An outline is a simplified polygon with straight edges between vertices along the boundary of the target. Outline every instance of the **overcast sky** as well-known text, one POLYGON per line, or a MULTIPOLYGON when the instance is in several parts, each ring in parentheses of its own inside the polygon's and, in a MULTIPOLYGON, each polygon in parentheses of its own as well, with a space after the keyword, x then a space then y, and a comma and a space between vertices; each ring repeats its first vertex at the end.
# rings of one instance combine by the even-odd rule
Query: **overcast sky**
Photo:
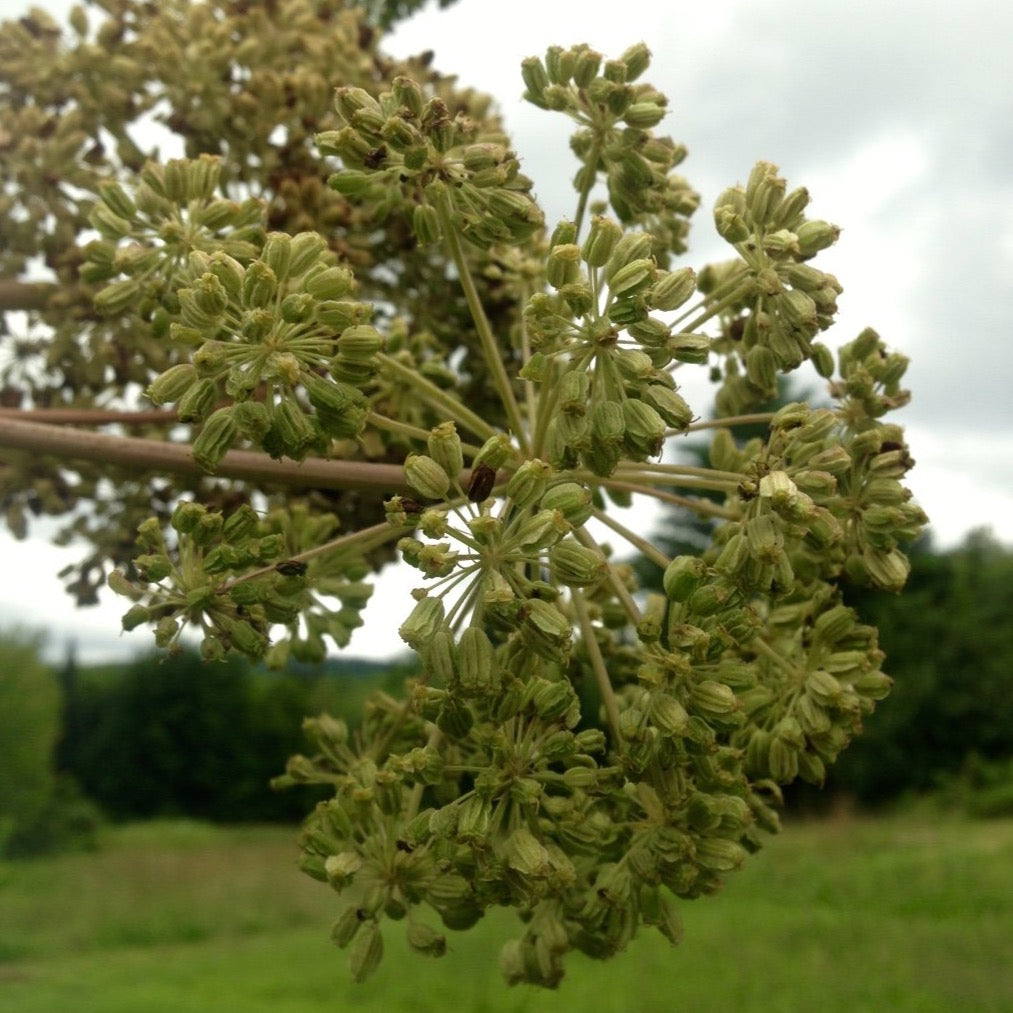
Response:
MULTIPOLYGON (((778 163, 790 186, 806 185, 814 197, 810 216, 826 218, 844 227, 838 246, 818 258, 817 265, 836 274, 844 287, 839 321, 824 339, 836 347, 870 325, 913 361, 906 377, 914 402, 899 414, 917 464, 909 483, 931 520, 936 545, 953 546, 973 527, 988 526, 1006 543, 1013 542, 1013 361, 1013 40, 1013 6, 997 0, 931 1, 715 0, 693 5, 649 0, 515 0, 499 7, 484 0, 460 0, 447 10, 426 10, 387 39, 388 50, 400 55, 433 48, 438 68, 496 96, 550 221, 573 214, 573 162, 562 117, 522 103, 519 61, 554 44, 589 43, 611 57, 642 38, 655 54, 647 79, 671 100, 663 129, 690 149, 682 170, 703 196, 686 262, 697 268, 729 251, 713 234, 709 209, 724 186, 745 180, 756 159, 778 163)), ((0 626, 19 620, 62 630, 53 640, 75 637, 88 656, 147 648, 142 631, 117 639, 119 601, 82 613, 65 606, 55 572, 67 557, 36 541, 20 546, 4 535, 0 543, 6 571, 19 577, 0 582, 0 626)), ((383 657, 392 648, 390 608, 377 608, 373 624, 353 637, 352 652, 383 657)), ((0 15, 17 16, 31 4, 0 0, 0 15)), ((61 13, 71 4, 42 1, 37 5, 61 13)), ((403 588, 412 580, 393 576, 380 583, 403 588)))

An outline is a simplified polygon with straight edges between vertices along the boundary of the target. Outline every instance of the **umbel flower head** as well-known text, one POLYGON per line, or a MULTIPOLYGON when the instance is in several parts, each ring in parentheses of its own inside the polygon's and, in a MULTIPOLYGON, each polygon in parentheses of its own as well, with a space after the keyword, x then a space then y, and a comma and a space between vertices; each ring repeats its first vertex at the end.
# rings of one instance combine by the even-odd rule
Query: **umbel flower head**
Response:
POLYGON ((332 937, 359 982, 379 968, 391 931, 424 957, 452 953, 447 934, 471 927, 492 907, 512 907, 520 923, 499 954, 505 980, 558 986, 569 951, 611 958, 645 927, 678 942, 685 902, 712 894, 777 829, 782 787, 800 778, 816 785, 890 686, 875 632, 844 601, 849 581, 898 592, 908 575, 905 548, 926 521, 903 482, 914 461, 890 413, 906 404, 905 361, 868 329, 846 344, 825 339, 842 286, 817 265, 839 230, 805 215, 810 198, 764 161, 717 198, 712 221, 733 259, 696 270, 681 261, 698 197, 678 172, 686 149, 661 133, 669 102, 645 78, 651 55, 642 43, 609 60, 586 45, 553 48, 522 65, 527 99, 573 122, 575 212, 550 231, 513 147, 484 97, 457 90, 419 59, 395 62, 377 51, 375 29, 347 2, 286 0, 260 5, 179 0, 171 5, 118 4, 95 29, 80 11, 66 52, 44 17, 0 31, 0 78, 16 110, 0 109, 0 160, 7 197, 24 177, 40 187, 36 202, 16 198, 2 264, 45 256, 61 285, 31 327, 55 326, 51 343, 35 337, 3 380, 33 378, 29 400, 78 408, 128 406, 141 435, 105 439, 111 465, 52 466, 20 449, 2 480, 31 486, 3 499, 23 525, 28 502, 55 513, 83 504, 71 523, 94 543, 88 565, 131 601, 123 627, 148 626, 169 651, 192 626, 209 661, 234 651, 267 663, 316 662, 351 639, 370 596, 367 574, 397 553, 419 574, 410 599, 389 626, 418 660, 404 689, 372 695, 355 730, 325 714, 306 720, 310 754, 292 757, 280 782, 327 786, 303 827, 301 868, 336 893, 332 937), (612 507, 646 496, 690 510, 701 520, 701 550, 672 557, 612 507), (187 157, 160 164, 137 149, 126 126, 150 108, 181 136, 187 157), (812 366, 824 400, 761 408, 789 374, 812 366), (714 419, 690 401, 684 375, 700 366, 716 384, 714 419), (106 48, 116 84, 90 96, 95 41, 106 48), (706 460, 681 461, 687 435, 710 433, 706 460), (4 123, 39 128, 34 143, 2 141, 4 123), (639 586, 631 550, 654 568, 654 586, 639 586), (87 519, 91 504, 116 530, 87 519), (151 476, 138 459, 179 477, 151 476))

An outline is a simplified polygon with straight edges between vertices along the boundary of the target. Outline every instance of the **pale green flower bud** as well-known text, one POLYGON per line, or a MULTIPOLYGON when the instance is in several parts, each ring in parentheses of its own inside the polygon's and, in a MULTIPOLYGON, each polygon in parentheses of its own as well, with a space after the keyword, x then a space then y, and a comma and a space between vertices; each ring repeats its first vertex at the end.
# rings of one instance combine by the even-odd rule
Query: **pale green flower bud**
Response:
POLYGON ((778 365, 773 354, 770 349, 762 345, 755 345, 746 352, 745 360, 747 377, 753 386, 762 391, 769 391, 776 389, 778 365))
POLYGON ((330 935, 332 942, 341 949, 346 948, 352 941, 357 933, 364 923, 357 903, 350 903, 332 925, 330 935))
POLYGON ((424 245, 435 243, 442 237, 442 230, 437 210, 427 204, 418 204, 413 211, 413 229, 419 242, 424 245))
POLYGON ((807 783, 821 788, 825 782, 826 772, 825 764, 819 756, 807 751, 802 751, 798 755, 799 776, 807 783))
POLYGON ((141 287, 138 281, 134 279, 126 279, 108 284, 95 295, 93 301, 96 309, 104 315, 115 315, 123 312, 136 304, 141 292, 141 287))
POLYGON ((267 306, 275 297, 278 291, 278 280, 274 272, 267 264, 259 260, 253 262, 246 270, 244 275, 242 296, 244 305, 250 308, 262 308, 267 306))
POLYGON ((622 407, 619 403, 612 401, 596 401, 592 407, 591 433, 594 439, 604 444, 617 445, 622 442, 625 433, 626 423, 622 407))
POLYGON ((772 216, 772 223, 777 227, 782 227, 796 231, 796 226, 800 224, 802 213, 811 200, 807 188, 801 187, 790 192, 785 196, 772 216))
POLYGON ((418 454, 411 454, 406 460, 404 466, 405 477, 409 485, 424 498, 435 500, 445 500, 450 487, 450 478, 445 470, 432 458, 418 454))
POLYGON ((457 647, 457 659, 460 684, 464 691, 478 695, 488 690, 495 689, 499 682, 498 666, 492 644, 485 632, 479 627, 469 627, 462 634, 457 647))
POLYGON ((868 549, 862 553, 861 559, 873 583, 877 586, 889 591, 900 591, 906 582, 910 571, 910 563, 904 555, 898 551, 880 552, 872 549, 868 549))
POLYGON ((744 526, 744 531, 749 547, 750 553, 761 562, 773 563, 777 552, 783 548, 784 540, 780 529, 772 514, 759 514, 749 519, 744 526))
POLYGON ((731 588, 727 585, 720 583, 708 583, 698 588, 690 597, 687 603, 687 611, 697 617, 701 617, 713 615, 723 610, 732 594, 731 588))
POLYGON ((555 579, 568 586, 585 587, 600 581, 606 573, 608 563, 601 553, 583 546, 571 540, 564 540, 554 547, 550 554, 550 563, 555 579))
POLYGON ((706 576, 707 568, 703 560, 695 556, 684 555, 675 557, 666 569, 663 578, 663 588, 667 597, 670 601, 681 602, 687 601, 692 593, 698 588, 706 576))
POLYGON ((622 404, 622 413, 625 426, 625 434, 626 442, 634 447, 636 451, 651 456, 658 455, 664 440, 666 425, 660 414, 647 403, 636 398, 627 398, 622 404))
POLYGON ((827 346, 820 342, 812 342, 812 360, 817 373, 824 378, 829 378, 833 376, 835 366, 833 354, 827 346))
POLYGON ((640 349, 618 348, 612 358, 624 379, 632 382, 637 387, 650 380, 655 378, 657 374, 650 355, 640 349))
POLYGON ((464 467, 464 461, 461 441, 453 422, 445 422, 432 429, 427 441, 429 455, 443 470, 451 482, 456 481, 464 467))
POLYGON ((527 507, 539 501, 544 493, 552 470, 550 465, 538 459, 533 459, 526 462, 511 476, 506 488, 506 494, 518 507, 527 507))
POLYGON ((189 200, 186 191, 185 166, 185 160, 179 159, 170 159, 162 169, 161 186, 165 196, 173 205, 182 206, 189 200))
POLYGON ((525 876, 544 876, 549 870, 549 856, 545 847, 527 828, 519 827, 512 832, 506 840, 503 847, 503 859, 510 868, 525 876))
POLYGON ((446 937, 428 924, 409 919, 406 930, 406 938, 409 948, 413 951, 422 955, 439 957, 445 955, 447 946, 446 937))
POLYGON ((100 186, 101 200, 114 216, 129 223, 137 214, 137 206, 117 182, 105 182, 100 186))
POLYGON ((266 238, 260 259, 265 264, 272 270, 279 281, 285 280, 289 273, 292 255, 292 239, 288 234, 280 232, 271 232, 266 238))
POLYGON ((203 379, 190 386, 180 397, 177 404, 177 415, 181 422, 198 422, 204 419, 213 407, 216 399, 216 387, 214 381, 210 379, 203 379))
POLYGON ((640 130, 646 130, 657 125, 665 116, 666 110, 663 104, 648 101, 635 102, 628 106, 623 114, 623 119, 630 127, 640 130))
POLYGON ((582 416, 586 413, 590 397, 591 380, 586 371, 582 370, 568 370, 560 379, 556 394, 560 410, 578 416, 582 416))
POLYGON ((574 482, 563 482, 551 486, 541 498, 541 509, 560 513, 575 528, 583 525, 591 516, 593 503, 591 491, 585 486, 574 482))
POLYGON ((673 336, 667 347, 669 352, 675 360, 690 364, 707 364, 711 347, 711 339, 704 335, 688 333, 681 333, 673 336))
POLYGON ((186 198, 187 201, 199 201, 211 198, 219 184, 221 169, 221 161, 219 157, 203 154, 194 160, 182 160, 186 198))
POLYGON ((324 869, 329 883, 335 890, 339 892, 353 881, 355 873, 362 867, 362 859, 357 853, 347 851, 327 856, 324 863, 324 869))
POLYGON ((648 384, 643 392, 643 400, 657 412, 667 425, 675 429, 685 429, 692 421, 694 416, 692 410, 688 404, 675 390, 660 384, 648 384))
POLYGON ((352 945, 349 958, 349 963, 353 981, 358 984, 364 981, 375 972, 381 962, 383 954, 383 938, 377 922, 369 919, 363 926, 352 945))
POLYGON ((424 651, 424 655, 426 670, 435 678, 438 685, 450 687, 456 684, 457 678, 455 663, 455 645, 451 634, 447 628, 440 628, 429 641, 424 651))
POLYGON ((689 716, 682 704, 673 696, 663 691, 652 694, 648 713, 650 719, 663 735, 670 737, 683 737, 689 729, 689 716))
POLYGON ((278 443, 273 449, 279 454, 286 454, 294 459, 301 460, 317 434, 300 406, 290 399, 283 399, 274 409, 268 438, 278 443))
POLYGON ((526 97, 537 104, 541 104, 539 101, 544 91, 549 85, 549 79, 542 61, 536 57, 527 57, 521 63, 522 78, 528 90, 526 97))
POLYGON ((151 612, 148 608, 139 604, 135 604, 122 616, 121 621, 122 627, 124 631, 129 632, 141 625, 149 622, 152 617, 151 612))
POLYGON ((797 698, 793 712, 805 734, 809 736, 818 736, 828 731, 832 725, 830 718, 824 706, 811 695, 804 694, 797 698))
POLYGON ((760 161, 754 166, 746 186, 745 193, 746 205, 752 221, 758 225, 766 225, 772 217, 785 193, 786 187, 785 180, 777 175, 777 167, 771 163, 760 161))
POLYGON ((799 748, 788 743, 779 736, 774 736, 769 745, 768 765, 772 779, 781 784, 788 784, 795 780, 799 771, 799 748))
POLYGON ((549 79, 553 84, 562 85, 569 83, 575 61, 572 53, 559 46, 550 46, 546 52, 545 61, 545 67, 549 79))
POLYGON ((749 546, 745 537, 741 532, 737 532, 728 539, 714 565, 716 569, 734 578, 738 576, 749 561, 749 546))
POLYGON ((549 284, 558 289, 567 284, 578 281, 580 273, 580 248, 574 244, 564 244, 553 247, 550 251, 546 263, 546 277, 549 284))
POLYGON ((586 88, 596 76, 601 65, 602 54, 587 48, 583 48, 577 53, 574 65, 573 78, 575 85, 579 88, 586 88))
POLYGON ((779 313, 792 326, 814 331, 818 325, 815 303, 809 295, 799 290, 793 289, 783 293, 778 299, 776 305, 779 313))
POLYGON ((796 230, 800 253, 804 260, 813 256, 818 252, 836 243, 840 233, 839 228, 824 221, 815 220, 803 222, 796 230))
POLYGON ((627 262, 612 274, 608 279, 609 288, 613 296, 633 291, 642 286, 652 278, 655 268, 653 260, 642 258, 627 262))
POLYGON ((852 687, 861 697, 872 700, 881 700, 889 694, 894 681, 880 671, 869 671, 860 675, 852 681, 852 687))
POLYGON ((843 690, 841 683, 825 669, 815 669, 808 674, 806 680, 806 691, 812 698, 825 707, 834 707, 838 705, 841 699, 843 690))
MULTIPOLYGON (((856 621, 853 610, 843 605, 838 605, 822 613, 815 621, 813 629, 814 636, 823 643, 829 645, 835 644, 849 635, 855 627, 856 621)), ((839 694, 839 686, 835 687, 839 694)), ((810 687, 810 693, 815 691, 810 687)))
POLYGON ((671 329, 669 325, 656 318, 648 316, 627 326, 628 333, 644 346, 650 349, 650 354, 646 353, 652 369, 658 365, 667 365, 668 359, 664 357, 659 364, 656 360, 657 350, 663 350, 671 335, 671 329))
POLYGON ((382 124, 380 133, 384 141, 394 150, 400 152, 407 152, 413 149, 420 149, 424 153, 426 149, 426 141, 419 129, 411 123, 398 115, 394 115, 387 118, 382 124))
POLYGON ((214 412, 203 425, 192 445, 192 455, 203 470, 212 472, 239 436, 238 429, 231 407, 223 407, 214 412))
POLYGON ((728 686, 713 680, 704 680, 692 687, 689 698, 690 706, 694 711, 708 719, 718 719, 727 717, 739 710, 739 704, 734 693, 728 686))
POLYGON ((307 293, 294 293, 285 297, 281 305, 281 316, 285 322, 294 324, 303 323, 311 319, 316 307, 316 301, 307 293))
POLYGON ((353 280, 351 272, 345 267, 329 267, 315 272, 309 273, 303 283, 303 290, 309 293, 318 300, 337 300, 342 298, 351 291, 353 280))
POLYGON ((326 253, 327 247, 325 240, 317 232, 302 232, 292 237, 289 249, 288 273, 290 277, 300 277, 307 273, 321 258, 326 253))
POLYGON ((547 646, 553 649, 564 649, 568 647, 572 634, 570 622, 550 603, 536 599, 530 599, 523 605, 524 623, 524 631, 533 635, 533 645, 547 646))
POLYGON ((669 311, 677 309, 681 306, 693 295, 696 285, 696 273, 690 268, 682 268, 674 271, 662 272, 652 283, 648 297, 650 306, 654 309, 665 311, 669 311))
POLYGON ((508 435, 500 433, 490 437, 483 445, 473 461, 473 467, 485 465, 494 470, 502 467, 514 456, 514 449, 508 435))
POLYGON ((653 271, 653 262, 649 260, 652 250, 652 237, 645 233, 627 232, 619 239, 605 267, 605 277, 610 286, 612 277, 630 263, 643 260, 648 262, 653 271))
POLYGON ((191 385, 197 382, 198 376, 196 368, 190 363, 179 363, 159 375, 149 386, 146 391, 146 396, 157 406, 177 401, 191 385))
POLYGON ((349 301, 325 300, 317 304, 315 316, 320 323, 336 332, 340 333, 349 327, 357 324, 370 317, 370 309, 367 304, 349 301))
POLYGON ((602 267, 607 263, 615 250, 617 244, 622 237, 622 228, 617 222, 602 216, 593 216, 590 230, 581 250, 582 257, 589 266, 596 267, 602 267))
POLYGON ((415 650, 421 650, 444 625, 444 609, 441 599, 433 597, 425 597, 418 602, 406 620, 399 629, 399 636, 415 650))
POLYGON ((650 64, 651 54, 645 43, 639 42, 624 50, 619 59, 625 66, 626 70, 625 77, 628 82, 632 82, 642 75, 650 64))
POLYGON ((726 872, 735 870, 741 867, 746 858, 747 852, 739 843, 723 838, 710 837, 699 840, 696 845, 696 861, 703 867, 715 872, 726 872))
POLYGON ((714 216, 715 228, 719 235, 728 242, 733 245, 744 242, 751 234, 749 226, 741 213, 733 206, 729 204, 720 204, 715 207, 714 216))
POLYGON ((343 86, 336 89, 334 100, 335 111, 346 120, 350 120, 356 113, 364 109, 368 110, 378 115, 382 115, 382 109, 378 101, 364 89, 356 87, 343 86))
POLYGON ((543 508, 532 516, 521 519, 511 530, 511 542, 523 549, 532 549, 547 548, 558 543, 570 530, 570 525, 561 513, 543 508))

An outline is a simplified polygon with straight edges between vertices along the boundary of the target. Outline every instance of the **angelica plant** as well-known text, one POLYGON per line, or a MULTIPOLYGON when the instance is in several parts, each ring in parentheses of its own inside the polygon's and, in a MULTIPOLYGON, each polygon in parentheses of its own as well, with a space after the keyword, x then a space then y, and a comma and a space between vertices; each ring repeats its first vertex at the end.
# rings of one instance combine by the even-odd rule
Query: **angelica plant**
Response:
POLYGON ((89 554, 67 577, 83 603, 104 583, 130 600, 123 628, 149 627, 167 651, 192 627, 209 661, 233 651, 274 665, 318 659, 348 643, 370 598, 369 575, 397 555, 418 571, 417 586, 395 624, 420 666, 402 696, 371 697, 355 734, 327 714, 306 720, 314 755, 293 757, 278 784, 321 783, 333 791, 305 820, 301 867, 337 894, 332 936, 360 981, 380 965, 385 937, 403 930, 412 949, 435 957, 494 905, 515 908, 521 921, 499 956, 506 981, 558 985, 569 950, 609 958, 646 925, 679 940, 681 901, 712 893, 777 827, 781 788, 799 778, 816 785, 890 686, 874 630, 841 601, 847 581, 900 591, 909 570, 903 548, 926 522, 902 481, 913 462, 890 412, 906 404, 905 360, 868 329, 833 352, 819 337, 832 325, 841 284, 816 263, 839 229, 807 215, 810 195, 763 161, 717 198, 712 217, 729 259, 695 270, 682 262, 699 198, 679 171, 686 150, 661 132, 668 100, 646 81, 651 54, 639 44, 609 60, 583 44, 524 61, 525 97, 574 133, 574 217, 548 224, 489 100, 432 71, 428 57, 396 62, 377 49, 379 35, 351 2, 104 2, 98 24, 75 7, 70 40, 39 11, 0 32, 0 164, 4 173, 0 303, 9 316, 0 433, 6 522, 23 535, 34 512, 68 516, 64 534, 89 540, 89 554), (687 507, 710 522, 711 542, 699 555, 667 556, 611 508, 646 496, 687 507), (823 379, 828 407, 795 402, 762 414, 781 377, 806 366, 823 379), (135 127, 152 115, 182 139, 186 157, 159 161, 135 127), (716 414, 688 401, 679 382, 690 369, 709 371, 716 414), (678 464, 678 437, 710 433, 709 467, 678 464), (660 568, 663 594, 638 591, 631 553, 660 568), (732 426, 764 422, 766 437, 737 442, 732 426), (29 281, 27 271, 41 257, 51 280, 29 281))

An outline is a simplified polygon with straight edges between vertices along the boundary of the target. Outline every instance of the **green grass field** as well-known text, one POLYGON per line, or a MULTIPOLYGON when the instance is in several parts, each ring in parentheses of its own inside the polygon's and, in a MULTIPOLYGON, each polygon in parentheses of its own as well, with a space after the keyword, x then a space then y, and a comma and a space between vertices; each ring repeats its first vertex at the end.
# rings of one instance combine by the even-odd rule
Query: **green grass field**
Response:
POLYGON ((396 1011, 464 1013, 579 1010, 589 1013, 617 1011, 803 1011, 869 1013, 920 1011, 1013 1011, 1013 821, 973 823, 925 814, 879 820, 857 819, 797 823, 733 878, 721 896, 682 905, 686 941, 676 949, 651 932, 610 964, 596 964, 575 954, 558 993, 503 986, 497 966, 498 948, 512 927, 509 913, 495 913, 469 934, 452 934, 450 952, 439 961, 408 954, 398 925, 387 925, 385 960, 375 979, 360 987, 349 984, 345 956, 327 941, 336 901, 327 889, 295 872, 294 832, 277 828, 215 828, 187 823, 155 823, 113 830, 98 853, 25 863, 0 863, 0 1011, 14 1013, 315 1013, 319 1011, 396 1011))

